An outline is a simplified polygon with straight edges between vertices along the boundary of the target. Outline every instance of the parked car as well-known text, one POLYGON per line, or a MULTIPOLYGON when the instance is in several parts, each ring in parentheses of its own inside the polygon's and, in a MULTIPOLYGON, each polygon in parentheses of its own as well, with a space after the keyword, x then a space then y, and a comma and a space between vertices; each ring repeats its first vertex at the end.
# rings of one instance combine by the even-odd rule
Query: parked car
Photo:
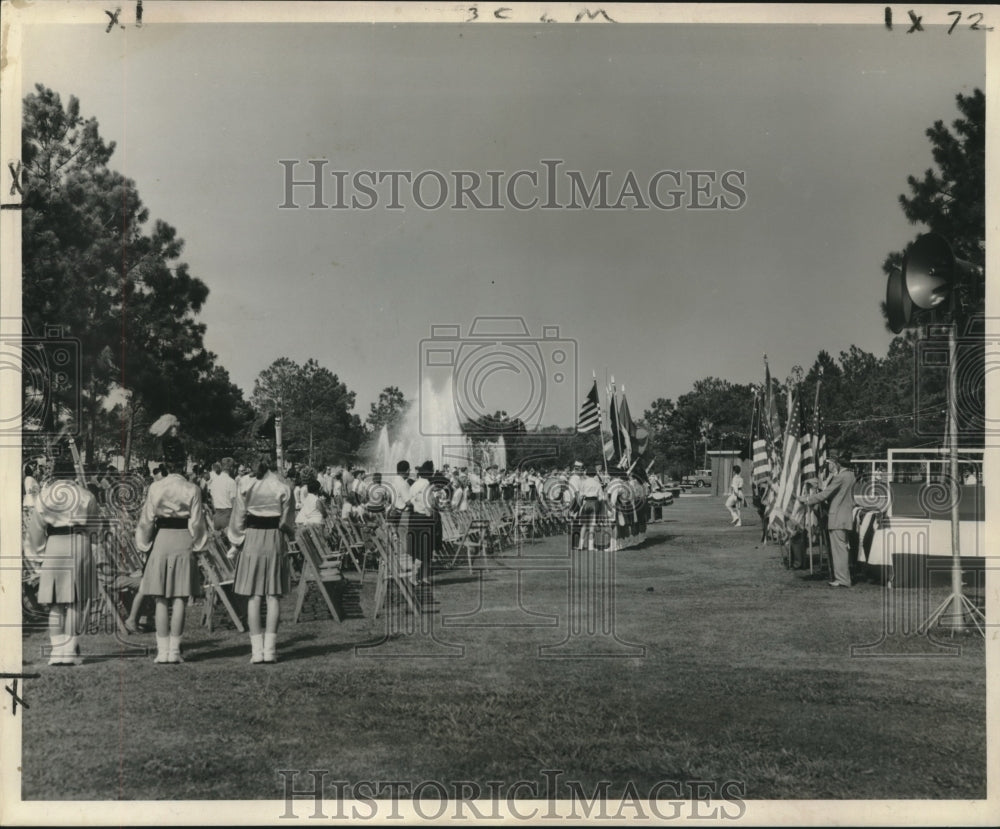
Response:
POLYGON ((710 487, 712 484, 712 471, 709 469, 700 469, 683 478, 682 485, 690 487, 701 488, 710 487))

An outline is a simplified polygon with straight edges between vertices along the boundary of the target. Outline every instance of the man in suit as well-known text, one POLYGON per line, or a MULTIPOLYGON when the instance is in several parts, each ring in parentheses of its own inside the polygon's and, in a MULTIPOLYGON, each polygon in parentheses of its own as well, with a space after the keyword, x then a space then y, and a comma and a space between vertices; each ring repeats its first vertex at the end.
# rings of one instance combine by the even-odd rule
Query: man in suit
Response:
POLYGON ((830 587, 851 587, 849 565, 850 534, 854 529, 853 511, 854 505, 853 491, 855 482, 855 477, 852 471, 844 466, 845 458, 839 453, 830 451, 827 461, 830 477, 825 488, 800 500, 808 506, 829 501, 828 524, 832 565, 834 580, 829 583, 830 587))

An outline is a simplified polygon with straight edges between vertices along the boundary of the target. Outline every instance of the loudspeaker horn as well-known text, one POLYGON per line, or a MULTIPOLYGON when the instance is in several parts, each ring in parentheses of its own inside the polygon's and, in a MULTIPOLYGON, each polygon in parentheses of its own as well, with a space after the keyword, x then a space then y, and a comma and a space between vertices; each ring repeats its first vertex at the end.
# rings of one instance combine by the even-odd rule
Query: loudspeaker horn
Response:
POLYGON ((948 299, 955 286, 973 267, 969 263, 956 259, 947 240, 938 234, 931 233, 920 236, 911 246, 904 257, 903 268, 904 288, 913 304, 922 309, 935 308, 948 299))
POLYGON ((893 333, 898 334, 909 325, 912 315, 913 304, 907 291, 903 271, 894 268, 887 281, 886 302, 889 326, 893 333))

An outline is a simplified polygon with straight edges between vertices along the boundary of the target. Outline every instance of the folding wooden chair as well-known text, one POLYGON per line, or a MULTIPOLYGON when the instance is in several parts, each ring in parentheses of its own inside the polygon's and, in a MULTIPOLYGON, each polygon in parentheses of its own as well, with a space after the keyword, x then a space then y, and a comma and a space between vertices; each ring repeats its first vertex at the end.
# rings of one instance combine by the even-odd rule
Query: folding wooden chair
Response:
POLYGON ((334 550, 328 545, 321 529, 310 525, 299 526, 296 535, 299 547, 303 555, 303 568, 299 584, 294 619, 295 623, 299 620, 310 585, 315 585, 321 594, 332 617, 342 623, 342 615, 335 602, 329 586, 343 581, 341 570, 344 553, 340 550, 334 550))
POLYGON ((421 613, 421 604, 416 587, 412 579, 415 572, 414 565, 404 566, 400 554, 402 540, 397 537, 394 544, 391 532, 387 532, 385 538, 387 543, 383 544, 381 539, 376 539, 377 550, 379 559, 373 618, 377 618, 393 588, 403 599, 415 615, 421 613))
POLYGON ((349 557, 354 567, 360 575, 360 583, 363 584, 364 576, 367 565, 367 550, 364 536, 362 530, 351 515, 345 518, 337 518, 334 524, 341 551, 349 557))
POLYGON ((212 632, 215 603, 217 599, 225 608, 231 621, 239 632, 244 632, 245 628, 227 593, 227 588, 232 591, 235 575, 235 565, 226 555, 224 544, 218 534, 212 534, 206 548, 198 554, 198 563, 203 575, 205 592, 202 622, 212 632))
POLYGON ((489 543, 489 521, 471 511, 458 518, 453 518, 453 534, 461 533, 460 537, 454 544, 454 553, 450 566, 454 566, 463 550, 465 551, 469 572, 472 573, 472 565, 473 555, 485 557, 489 543))
POLYGON ((114 620, 118 632, 122 635, 128 635, 126 623, 129 614, 123 596, 132 592, 132 588, 122 588, 119 584, 119 575, 143 572, 146 558, 135 548, 134 537, 135 520, 128 512, 105 506, 101 508, 103 524, 99 531, 99 550, 95 551, 97 558, 97 587, 101 604, 114 620))

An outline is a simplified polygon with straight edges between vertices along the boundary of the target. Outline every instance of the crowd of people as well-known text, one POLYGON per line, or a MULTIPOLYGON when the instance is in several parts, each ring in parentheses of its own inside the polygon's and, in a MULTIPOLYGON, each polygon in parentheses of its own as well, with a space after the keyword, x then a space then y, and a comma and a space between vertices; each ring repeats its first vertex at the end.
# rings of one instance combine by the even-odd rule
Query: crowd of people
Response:
MULTIPOLYGON (((417 585, 430 585, 433 559, 442 549, 442 513, 474 510, 476 502, 509 502, 513 512, 541 503, 549 510, 562 510, 569 519, 572 546, 578 549, 619 549, 642 541, 648 523, 670 499, 658 477, 642 478, 633 471, 614 474, 577 462, 571 468, 506 470, 494 466, 481 470, 445 465, 438 470, 430 459, 415 468, 402 459, 392 474, 355 467, 291 468, 281 475, 272 454, 261 454, 253 468, 223 457, 210 466, 190 465, 175 422, 162 437, 162 456, 142 483, 141 506, 135 517, 134 548, 144 559, 141 569, 117 577, 136 591, 124 628, 130 633, 139 632, 139 613, 147 597, 155 603, 156 664, 183 663, 181 648, 188 604, 201 590, 198 556, 214 535, 223 540, 234 565, 233 593, 246 599, 252 665, 276 662, 280 600, 290 586, 289 543, 300 525, 326 526, 330 514, 370 521, 381 515, 397 537, 401 572, 417 585)), ((79 609, 96 598, 94 573, 101 563, 90 533, 103 508, 122 509, 113 496, 115 474, 110 468, 84 475, 65 450, 48 466, 32 461, 24 469, 25 556, 39 563, 38 602, 49 608, 50 665, 79 665, 79 609)))

